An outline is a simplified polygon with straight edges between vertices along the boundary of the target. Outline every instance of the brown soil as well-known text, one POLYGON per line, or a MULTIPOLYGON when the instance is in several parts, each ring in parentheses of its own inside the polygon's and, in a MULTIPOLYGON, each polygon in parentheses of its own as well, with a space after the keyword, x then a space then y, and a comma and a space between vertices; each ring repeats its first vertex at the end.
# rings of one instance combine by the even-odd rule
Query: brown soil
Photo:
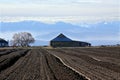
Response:
POLYGON ((120 80, 120 47, 112 47, 114 48, 110 47, 108 47, 103 48, 64 48, 52 49, 48 49, 49 53, 53 54, 53 55, 57 56, 62 59, 65 63, 78 71, 88 77, 92 80, 120 80))
POLYGON ((0 73, 0 80, 88 80, 85 77, 72 70, 72 69, 66 66, 56 57, 51 54, 45 50, 41 48, 40 49, 36 49, 28 50, 29 49, 23 50, 19 50, 9 53, 5 55, 2 55, 0 58, 0 68, 1 66, 0 73))

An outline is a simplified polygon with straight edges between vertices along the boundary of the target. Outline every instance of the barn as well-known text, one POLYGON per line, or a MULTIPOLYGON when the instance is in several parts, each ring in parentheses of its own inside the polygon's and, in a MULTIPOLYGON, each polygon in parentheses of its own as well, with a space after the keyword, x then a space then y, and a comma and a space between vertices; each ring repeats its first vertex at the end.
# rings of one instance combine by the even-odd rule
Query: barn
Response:
POLYGON ((8 46, 8 42, 5 40, 1 38, 0 39, 0 47, 7 47, 8 46))
POLYGON ((55 47, 82 47, 91 46, 91 44, 86 42, 80 41, 75 41, 70 39, 64 35, 62 34, 59 35, 55 38, 50 41, 50 46, 55 47))

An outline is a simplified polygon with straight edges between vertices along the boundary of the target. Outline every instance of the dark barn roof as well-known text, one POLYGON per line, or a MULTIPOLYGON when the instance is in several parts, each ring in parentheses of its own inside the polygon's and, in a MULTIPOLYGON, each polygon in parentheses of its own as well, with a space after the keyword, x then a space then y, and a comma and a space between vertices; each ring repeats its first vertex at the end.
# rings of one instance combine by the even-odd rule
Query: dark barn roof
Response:
POLYGON ((65 36, 66 35, 61 34, 59 35, 55 38, 52 40, 50 41, 73 41, 65 36))
POLYGON ((0 43, 8 43, 8 42, 1 38, 0 39, 0 43))
POLYGON ((59 35, 55 38, 50 41, 50 46, 55 47, 80 47, 91 46, 91 44, 86 42, 78 41, 72 40, 65 36, 66 35, 61 34, 59 35))

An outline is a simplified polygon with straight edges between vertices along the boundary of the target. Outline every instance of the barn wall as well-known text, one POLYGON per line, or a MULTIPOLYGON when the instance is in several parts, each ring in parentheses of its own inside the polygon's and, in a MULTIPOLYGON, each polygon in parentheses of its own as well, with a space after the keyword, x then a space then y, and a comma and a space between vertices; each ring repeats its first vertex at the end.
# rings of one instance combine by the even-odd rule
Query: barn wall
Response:
POLYGON ((79 42, 79 46, 85 47, 86 46, 91 46, 91 44, 89 43, 83 42, 79 42))
POLYGON ((90 44, 85 42, 73 41, 51 41, 50 44, 50 46, 55 47, 81 47, 90 46, 90 44))
POLYGON ((78 47, 79 46, 79 42, 69 41, 63 41, 65 42, 61 41, 63 42, 59 41, 53 41, 55 42, 51 41, 50 44, 51 46, 56 47, 78 47))
POLYGON ((0 42, 0 47, 4 47, 8 46, 8 42, 0 42))

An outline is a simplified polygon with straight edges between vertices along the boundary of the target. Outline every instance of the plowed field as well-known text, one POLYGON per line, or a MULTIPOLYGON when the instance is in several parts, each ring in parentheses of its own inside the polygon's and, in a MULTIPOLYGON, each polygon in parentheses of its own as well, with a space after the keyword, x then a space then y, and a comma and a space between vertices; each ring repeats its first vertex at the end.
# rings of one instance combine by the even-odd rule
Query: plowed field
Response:
POLYGON ((20 49, 0 49, 0 80, 89 80, 120 80, 120 47, 110 47, 98 48, 94 48, 90 47, 92 48, 62 48, 48 49, 44 48, 20 49))
POLYGON ((73 68, 79 72, 83 75, 86 76, 92 80, 120 80, 120 47, 108 47, 103 48, 65 48, 51 49, 47 50, 50 51, 48 52, 61 59, 62 59, 64 63, 73 68))
POLYGON ((37 49, 19 49, 11 50, 13 49, 7 50, 9 49, 5 50, 0 50, 0 80, 88 80, 82 75, 81 75, 77 72, 63 64, 63 62, 58 58, 51 54, 46 50, 41 48, 37 49))

